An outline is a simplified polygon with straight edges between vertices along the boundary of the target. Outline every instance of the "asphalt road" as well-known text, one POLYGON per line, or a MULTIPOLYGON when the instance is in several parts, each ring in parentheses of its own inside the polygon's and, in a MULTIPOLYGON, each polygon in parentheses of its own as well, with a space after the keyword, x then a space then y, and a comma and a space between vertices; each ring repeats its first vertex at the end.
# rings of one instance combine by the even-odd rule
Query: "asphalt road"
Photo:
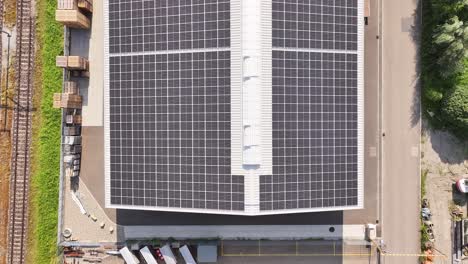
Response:
MULTIPOLYGON (((403 254, 419 254, 419 236, 420 164, 420 134, 421 128, 418 88, 418 48, 416 33, 419 27, 420 19, 417 0, 380 0, 382 11, 380 30, 381 34, 381 61, 380 65, 382 100, 382 124, 382 131, 385 135, 382 141, 382 202, 382 234, 388 253, 403 254)), ((409 263, 413 264, 417 263, 418 257, 385 257, 384 264, 396 263, 401 264, 409 263)))

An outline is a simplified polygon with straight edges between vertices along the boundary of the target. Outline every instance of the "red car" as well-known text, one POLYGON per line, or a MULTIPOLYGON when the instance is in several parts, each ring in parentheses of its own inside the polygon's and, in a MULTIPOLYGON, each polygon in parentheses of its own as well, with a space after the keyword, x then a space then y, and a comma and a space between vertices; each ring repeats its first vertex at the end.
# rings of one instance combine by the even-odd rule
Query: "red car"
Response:
POLYGON ((161 253, 159 248, 156 248, 155 252, 156 254, 156 256, 159 260, 164 261, 164 258, 162 254, 161 253))

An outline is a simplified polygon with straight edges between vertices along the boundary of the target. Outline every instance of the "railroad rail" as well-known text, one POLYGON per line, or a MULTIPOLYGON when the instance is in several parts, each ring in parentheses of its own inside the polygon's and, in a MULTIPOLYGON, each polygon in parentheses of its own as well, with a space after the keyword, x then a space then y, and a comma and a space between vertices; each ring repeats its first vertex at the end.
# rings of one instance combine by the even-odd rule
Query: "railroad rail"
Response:
POLYGON ((35 39, 34 24, 33 4, 32 0, 17 0, 17 14, 16 23, 17 27, 16 48, 16 79, 15 100, 19 106, 13 110, 12 137, 12 146, 9 207, 8 243, 7 264, 21 264, 25 263, 26 242, 28 219, 28 203, 30 164, 30 154, 32 114, 31 115, 33 92, 34 50, 35 49, 34 40, 35 39))

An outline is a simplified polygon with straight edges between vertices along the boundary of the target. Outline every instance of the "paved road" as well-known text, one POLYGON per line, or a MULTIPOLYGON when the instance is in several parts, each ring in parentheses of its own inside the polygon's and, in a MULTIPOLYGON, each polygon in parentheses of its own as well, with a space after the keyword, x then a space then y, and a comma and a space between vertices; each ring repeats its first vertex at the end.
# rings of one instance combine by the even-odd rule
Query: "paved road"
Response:
MULTIPOLYGON (((381 45, 382 110, 382 131, 386 134, 383 139, 382 172, 383 199, 382 204, 383 215, 382 222, 382 236, 387 246, 387 250, 392 253, 418 253, 419 249, 419 217, 420 155, 420 127, 419 102, 413 98, 418 98, 417 92, 417 45, 414 41, 411 24, 419 25, 419 17, 413 15, 417 13, 418 0, 380 0, 382 5, 381 30, 381 45)), ((386 257, 384 264, 396 263, 400 264, 411 263, 417 263, 417 257, 386 257)))

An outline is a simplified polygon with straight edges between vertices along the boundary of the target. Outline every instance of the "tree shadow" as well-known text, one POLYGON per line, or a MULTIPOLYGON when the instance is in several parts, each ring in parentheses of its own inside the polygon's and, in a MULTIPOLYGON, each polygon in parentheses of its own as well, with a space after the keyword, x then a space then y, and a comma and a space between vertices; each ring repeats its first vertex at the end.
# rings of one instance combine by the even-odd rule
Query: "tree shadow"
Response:
POLYGON ((460 164, 467 160, 468 158, 466 149, 468 149, 468 141, 462 142, 456 137, 450 133, 446 131, 437 130, 427 127, 427 122, 423 122, 423 127, 424 133, 429 137, 432 148, 437 154, 440 160, 444 163, 451 164, 460 164))
POLYGON ((455 183, 453 183, 452 186, 452 199, 455 205, 462 206, 466 206, 467 204, 467 198, 465 193, 463 193, 459 192, 457 188, 455 183))
POLYGON ((412 16, 412 24, 410 30, 410 34, 411 38, 415 45, 416 49, 416 54, 414 60, 416 65, 415 74, 412 81, 411 86, 413 89, 413 97, 411 109, 412 111, 411 118, 410 122, 412 127, 419 125, 421 120, 421 57, 421 46, 422 24, 422 5, 423 1, 419 0, 417 6, 412 16))

